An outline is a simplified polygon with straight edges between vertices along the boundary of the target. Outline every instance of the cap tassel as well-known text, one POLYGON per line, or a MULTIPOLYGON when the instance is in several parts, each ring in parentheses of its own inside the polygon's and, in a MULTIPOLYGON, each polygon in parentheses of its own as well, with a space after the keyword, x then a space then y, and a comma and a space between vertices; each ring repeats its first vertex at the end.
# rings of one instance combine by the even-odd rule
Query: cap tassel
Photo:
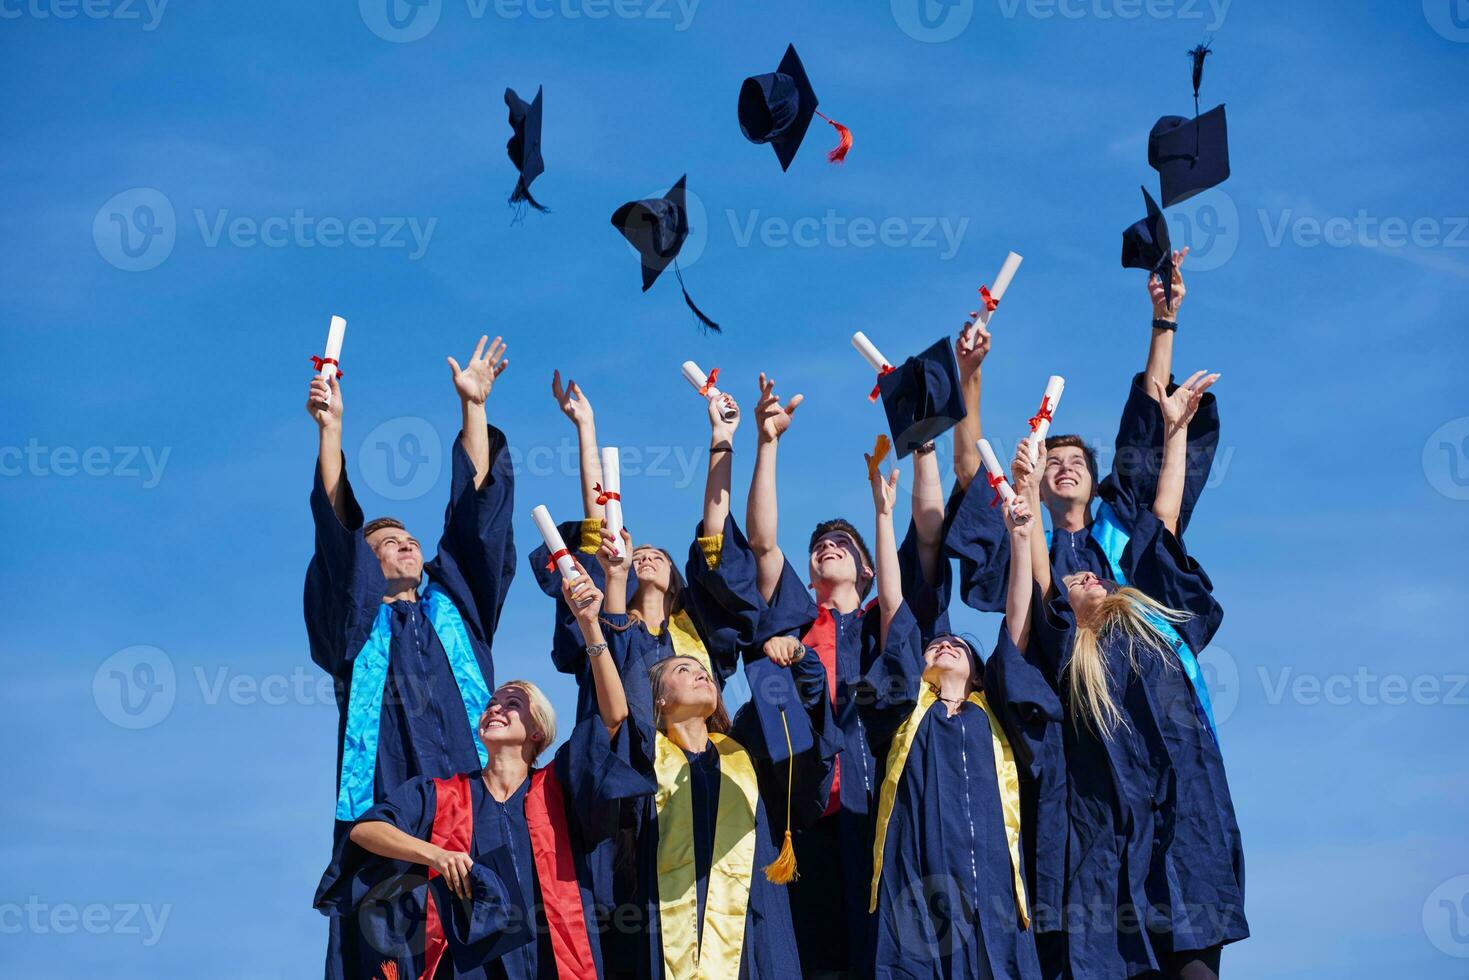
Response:
POLYGON ((679 266, 676 259, 674 265, 676 275, 686 304, 700 322, 706 333, 709 329, 718 332, 722 332, 720 326, 699 309, 690 296, 684 284, 679 266))
POLYGON ((1212 53, 1210 47, 1206 44, 1200 44, 1188 52, 1193 61, 1192 81, 1193 85, 1193 95, 1195 106, 1195 119, 1196 141, 1195 160, 1197 160, 1201 150, 1198 118, 1199 114, 1199 92, 1201 84, 1205 58, 1212 53))
POLYGON ((517 179, 516 185, 508 200, 509 204, 519 206, 527 205, 542 213, 549 213, 549 209, 537 202, 531 194, 522 177, 517 179))
POLYGON ((381 976, 381 980, 398 980, 399 977, 397 963, 391 960, 385 960, 381 965, 379 969, 381 976))
POLYGON ((791 825, 794 757, 786 714, 783 708, 781 714, 782 724, 786 739, 788 752, 787 763, 788 775, 786 809, 786 828, 782 845, 778 857, 763 869, 768 881, 774 884, 787 885, 798 877, 791 825))
POLYGON ((839 123, 817 110, 814 112, 836 129, 839 135, 839 143, 837 147, 827 153, 828 162, 834 164, 842 164, 853 144, 853 137, 849 128, 839 123))

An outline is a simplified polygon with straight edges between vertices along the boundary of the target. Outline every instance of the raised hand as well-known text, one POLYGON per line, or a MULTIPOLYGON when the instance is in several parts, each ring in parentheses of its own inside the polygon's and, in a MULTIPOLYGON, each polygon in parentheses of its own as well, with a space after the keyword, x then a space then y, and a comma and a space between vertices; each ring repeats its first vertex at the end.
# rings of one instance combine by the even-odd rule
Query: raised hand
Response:
POLYGON ((563 596, 579 625, 586 627, 596 622, 601 612, 604 594, 593 582, 579 561, 573 559, 576 563, 578 574, 575 578, 562 581, 563 596))
POLYGON ((989 352, 991 344, 991 334, 986 327, 978 322, 978 311, 972 311, 961 330, 955 344, 955 352, 961 378, 967 378, 978 372, 983 361, 989 352))
POLYGON ((1003 508, 1005 526, 1012 536, 1020 542, 1028 542, 1033 524, 1029 503, 1024 495, 1017 494, 1008 507, 1003 508))
POLYGON ((560 371, 553 371, 552 393, 561 411, 578 427, 591 424, 594 418, 593 408, 577 383, 571 378, 563 388, 560 371))
POLYGON ((343 402, 337 377, 331 377, 329 383, 318 375, 313 377, 309 385, 308 398, 305 409, 322 429, 340 426, 343 412, 343 402), (329 392, 330 404, 324 404, 329 392))
POLYGON ((721 393, 720 397, 708 399, 708 415, 711 427, 711 445, 717 446, 724 442, 731 445, 740 421, 739 405, 732 396, 726 393, 721 393), (730 415, 728 420, 723 416, 730 415))
POLYGON ((468 364, 462 368, 452 356, 445 358, 451 370, 455 388, 463 402, 483 405, 499 375, 508 367, 508 358, 503 357, 507 347, 498 335, 485 351, 488 338, 485 334, 480 339, 468 364))
POLYGON ((876 516, 882 517, 891 515, 895 504, 900 471, 896 466, 885 479, 877 466, 873 464, 873 457, 869 454, 864 454, 871 474, 870 481, 876 516))
POLYGON ((612 534, 603 526, 601 533, 602 542, 595 556, 604 571, 606 578, 610 580, 615 578, 626 579, 630 568, 630 558, 634 547, 631 535, 625 527, 621 530, 621 539, 626 557, 617 554, 614 545, 615 540, 612 534))
POLYGON ((757 424, 761 441, 766 442, 778 441, 790 425, 792 417, 804 398, 802 394, 795 395, 783 406, 775 392, 775 380, 766 376, 762 371, 759 376, 761 395, 755 410, 757 424))
POLYGON ((1168 306, 1166 286, 1158 275, 1151 275, 1148 280, 1148 287, 1152 302, 1154 319, 1174 320, 1182 301, 1186 294, 1186 289, 1181 273, 1181 266, 1189 251, 1188 247, 1173 252, 1172 295, 1172 305, 1168 306))
POLYGON ((1198 410, 1203 395, 1220 377, 1219 373, 1208 374, 1204 371, 1196 371, 1169 396, 1164 386, 1155 380, 1153 384, 1155 396, 1159 403, 1165 423, 1165 438, 1188 425, 1198 410))
MULTIPOLYGON (((1030 437, 1019 441, 1011 465, 1011 484, 1019 496, 1029 496, 1038 489, 1042 467, 1032 464, 1029 453, 1030 437)), ((1044 451, 1037 458, 1044 460, 1044 451)))
POLYGON ((763 652, 770 661, 782 667, 788 667, 804 658, 806 648, 797 638, 788 636, 776 636, 767 640, 763 647, 763 652))

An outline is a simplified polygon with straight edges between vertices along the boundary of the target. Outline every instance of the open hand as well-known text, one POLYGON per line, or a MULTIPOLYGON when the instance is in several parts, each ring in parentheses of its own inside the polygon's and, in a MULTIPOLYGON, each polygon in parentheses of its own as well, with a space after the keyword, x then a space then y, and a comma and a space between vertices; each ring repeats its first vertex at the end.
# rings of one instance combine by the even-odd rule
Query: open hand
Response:
POLYGON ((553 371, 552 393, 561 411, 578 427, 591 424, 594 419, 593 408, 577 383, 571 378, 563 388, 560 371, 553 371))
POLYGON ((453 357, 445 357, 450 367, 455 387, 462 401, 479 405, 484 405, 495 381, 509 364, 504 355, 507 348, 498 335, 486 352, 487 335, 481 337, 467 366, 462 368, 453 357))
POLYGON ((756 418, 761 441, 768 442, 777 441, 789 427, 794 413, 805 397, 801 394, 794 395, 784 406, 774 391, 776 381, 761 372, 759 376, 761 395, 756 407, 756 418))
POLYGON ((863 454, 868 462, 871 475, 870 482, 876 515, 880 517, 891 515, 897 498, 897 485, 901 471, 895 466, 885 479, 877 466, 872 465, 873 459, 870 454, 863 454))
POLYGON ((1170 395, 1166 394, 1164 386, 1155 379, 1153 383, 1155 397, 1158 401, 1165 421, 1165 438, 1188 425, 1198 410, 1203 395, 1220 377, 1219 373, 1207 374, 1203 371, 1197 371, 1192 375, 1170 395))

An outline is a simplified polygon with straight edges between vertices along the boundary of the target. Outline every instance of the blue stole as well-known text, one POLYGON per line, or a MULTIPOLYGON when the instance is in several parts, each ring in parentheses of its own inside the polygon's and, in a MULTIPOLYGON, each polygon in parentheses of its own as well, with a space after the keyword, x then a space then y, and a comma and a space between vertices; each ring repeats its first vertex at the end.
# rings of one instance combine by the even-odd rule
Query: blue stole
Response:
MULTIPOLYGON (((1198 704, 1217 744, 1218 738, 1211 701, 1206 682, 1195 655, 1171 623, 1151 613, 1145 613, 1145 617, 1170 643, 1195 693, 1198 704)), ((1120 560, 1131 536, 1108 503, 1104 500, 1100 505, 1090 532, 1092 539, 1098 544, 1106 558, 1114 579, 1120 587, 1128 585, 1120 560)), ((1047 542, 1049 547, 1051 536, 1048 531, 1047 542)))
MULTIPOLYGON (((381 710, 388 670, 391 641, 391 606, 381 604, 366 642, 354 661, 342 755, 336 815, 338 821, 354 821, 373 805, 381 710)), ((432 581, 424 594, 429 622, 445 651, 472 731, 491 697, 460 614, 452 599, 432 581)), ((487 763, 487 750, 476 740, 481 767, 487 763)))

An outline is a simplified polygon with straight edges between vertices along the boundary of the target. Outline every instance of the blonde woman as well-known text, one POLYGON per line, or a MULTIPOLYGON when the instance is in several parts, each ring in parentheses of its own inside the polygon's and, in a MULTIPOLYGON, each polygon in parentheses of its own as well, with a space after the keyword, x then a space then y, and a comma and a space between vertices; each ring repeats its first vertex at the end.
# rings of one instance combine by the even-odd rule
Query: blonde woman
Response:
MULTIPOLYGON (((1037 583, 1051 598, 1033 626, 1033 652, 1060 692, 1066 715, 1063 731, 1068 782, 1069 839, 1067 843, 1066 930, 1071 973, 1076 978, 1150 977, 1212 980, 1218 976, 1221 946, 1249 936, 1243 905, 1243 854, 1219 745, 1178 651, 1180 642, 1202 652, 1223 618, 1209 578, 1177 538, 1187 467, 1187 430, 1204 394, 1218 377, 1200 372, 1170 395, 1155 386, 1164 419, 1164 454, 1152 510, 1140 512, 1119 563, 1126 585, 1085 570, 1068 574, 1053 586, 1048 563, 1035 564, 1037 583)), ((1018 453, 1013 468, 1014 479, 1034 499, 1036 481, 1025 454, 1018 453)))

